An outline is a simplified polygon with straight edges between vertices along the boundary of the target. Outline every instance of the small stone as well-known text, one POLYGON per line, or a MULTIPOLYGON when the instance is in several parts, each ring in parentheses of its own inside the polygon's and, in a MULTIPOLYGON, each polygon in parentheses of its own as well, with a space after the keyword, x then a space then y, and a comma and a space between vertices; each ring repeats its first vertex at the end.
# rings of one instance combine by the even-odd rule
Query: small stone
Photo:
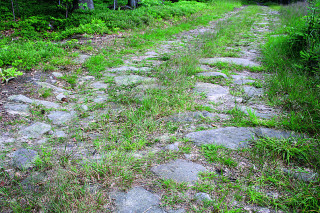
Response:
POLYGON ((70 121, 74 118, 75 118, 75 112, 58 111, 53 111, 46 117, 53 122, 53 124, 60 125, 64 124, 70 121))
POLYGON ((254 83, 255 81, 256 80, 244 79, 241 79, 234 81, 233 84, 240 85, 244 85, 250 83, 254 83))
POLYGON ((33 164, 38 156, 38 153, 35 151, 30 149, 26 149, 22 148, 24 149, 20 149, 14 152, 13 157, 13 165, 17 167, 18 169, 23 170, 27 169, 33 166, 33 164))
POLYGON ((93 102, 98 103, 102 103, 107 101, 108 97, 108 95, 98 95, 94 100, 93 98, 93 102))
POLYGON ((44 173, 34 172, 21 182, 21 186, 26 190, 33 191, 39 191, 41 189, 41 185, 46 181, 46 174, 44 173))
POLYGON ((164 179, 172 179, 177 182, 181 183, 182 182, 192 183, 198 180, 198 173, 206 171, 206 168, 199 164, 198 164, 181 159, 178 159, 165 164, 154 166, 150 170, 159 176, 164 179))
POLYGON ((185 213, 186 212, 185 209, 181 208, 180 209, 172 210, 168 210, 167 213, 185 213))
POLYGON ((88 111, 89 109, 87 105, 81 105, 81 109, 85 111, 88 111))
POLYGON ((202 119, 203 118, 210 118, 210 119, 215 117, 216 115, 216 114, 205 111, 198 111, 196 112, 186 112, 175 114, 171 116, 167 117, 169 118, 164 118, 165 121, 169 121, 183 123, 194 122, 202 119))
POLYGON ((265 119, 269 119, 275 116, 276 116, 276 114, 272 112, 262 113, 258 112, 254 109, 246 106, 237 106, 237 110, 238 109, 247 115, 249 115, 249 112, 253 113, 256 117, 264 118, 265 119))
POLYGON ((74 61, 76 64, 80 64, 84 63, 87 59, 91 57, 90 55, 81 54, 76 58, 75 57, 74 61))
POLYGON ((95 79, 95 77, 93 76, 83 76, 85 77, 80 77, 79 79, 79 83, 83 83, 87 81, 94 81, 95 79))
POLYGON ((96 82, 92 84, 91 83, 91 87, 95 89, 105 89, 109 88, 109 84, 107 84, 103 82, 96 82))
POLYGON ((65 138, 67 136, 64 131, 60 130, 56 131, 53 133, 53 135, 56 139, 57 138, 65 138))
POLYGON ((174 151, 179 151, 179 142, 176 142, 176 143, 168 145, 165 147, 167 150, 174 151))
POLYGON ((201 201, 201 202, 208 201, 212 201, 212 200, 209 194, 201 192, 196 194, 195 193, 195 198, 198 202, 201 201))
POLYGON ((63 74, 59 72, 52 72, 52 74, 54 77, 59 78, 63 77, 63 74))
POLYGON ((66 100, 67 97, 62 93, 61 93, 56 96, 57 100, 61 101, 66 100))
POLYGON ((43 134, 48 133, 51 129, 52 128, 51 125, 39 122, 37 122, 33 124, 20 131, 20 134, 28 138, 40 138, 43 134))

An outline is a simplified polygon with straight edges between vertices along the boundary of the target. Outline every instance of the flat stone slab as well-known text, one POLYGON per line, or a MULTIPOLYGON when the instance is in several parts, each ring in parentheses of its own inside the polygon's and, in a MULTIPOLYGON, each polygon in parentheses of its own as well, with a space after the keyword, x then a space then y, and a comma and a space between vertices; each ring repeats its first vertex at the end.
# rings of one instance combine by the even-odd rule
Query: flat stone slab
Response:
POLYGON ((221 57, 223 58, 204 58, 199 60, 200 63, 202 64, 206 64, 213 65, 219 62, 223 62, 230 63, 243 66, 252 67, 257 67, 261 65, 257 63, 247 59, 239 58, 225 58, 221 57))
POLYGON ((47 88, 52 89, 55 94, 64 93, 70 93, 70 91, 63 89, 59 87, 53 85, 46 82, 36 82, 36 84, 44 88, 47 88))
POLYGON ((74 112, 58 111, 53 111, 47 116, 49 120, 51 120, 53 124, 58 125, 62 125, 66 123, 71 121, 74 117, 75 119, 75 114, 74 112))
POLYGON ((244 113, 248 115, 249 115, 249 111, 250 111, 257 117, 263 118, 265 119, 269 119, 275 116, 276 116, 276 114, 272 112, 262 113, 259 112, 252 108, 245 106, 237 106, 237 110, 238 109, 244 113))
POLYGON ((137 75, 125 75, 121 76, 118 76, 114 78, 115 82, 118 86, 125 86, 129 85, 134 84, 145 82, 155 82, 156 80, 155 78, 145 77, 137 75))
POLYGON ((261 88, 256 88, 252 86, 243 86, 243 90, 246 96, 248 96, 250 98, 258 97, 263 95, 263 89, 261 88))
POLYGON ((208 100, 213 101, 217 100, 229 94, 229 88, 218 85, 215 84, 198 82, 195 86, 194 91, 200 93, 205 93, 207 97, 208 100))
POLYGON ((51 129, 52 128, 51 125, 45 123, 37 122, 21 130, 20 133, 21 135, 26 137, 29 138, 41 138, 42 135, 48 133, 51 129))
POLYGON ((81 54, 76 58, 75 57, 74 61, 76 64, 80 64, 84 63, 87 59, 91 57, 90 55, 81 54))
POLYGON ((170 121, 183 123, 194 122, 199 120, 203 118, 212 118, 216 117, 216 115, 215 113, 211 113, 206 111, 198 111, 196 112, 185 112, 176 114, 168 117, 163 120, 168 121, 170 121))
POLYGON ((197 73, 197 76, 212 77, 218 77, 227 78, 227 75, 223 73, 219 72, 200 72, 202 73, 197 73))
POLYGON ((117 212, 120 213, 141 213, 145 212, 166 213, 159 207, 160 201, 160 197, 148 191, 141 187, 136 187, 125 193, 121 192, 115 193, 111 196, 114 200, 115 198, 115 203, 117 207, 117 212))
POLYGON ((145 72, 150 71, 151 68, 147 67, 141 67, 139 68, 131 66, 120 66, 122 67, 114 68, 113 68, 108 71, 113 72, 120 72, 135 71, 143 71, 145 72))
POLYGON ((244 79, 238 79, 240 80, 236 80, 232 83, 238 85, 244 85, 250 83, 254 83, 255 81, 256 80, 244 79))
POLYGON ((25 104, 6 103, 5 105, 4 103, 4 107, 9 114, 16 115, 29 115, 29 105, 25 104))
POLYGON ((164 164, 152 167, 151 170, 153 172, 157 175, 161 177, 163 179, 171 179, 175 181, 180 183, 183 182, 192 183, 198 180, 198 174, 207 170, 204 166, 188 161, 180 159, 178 159, 165 164, 164 164))
POLYGON ((35 151, 30 149, 26 149, 22 148, 24 149, 20 149, 14 152, 12 162, 14 166, 21 170, 24 170, 29 168, 33 166, 33 164, 38 156, 38 153, 35 151))
POLYGON ((318 173, 309 172, 305 171, 307 172, 299 171, 295 171, 291 170, 283 169, 283 172, 294 177, 295 178, 303 181, 308 183, 311 182, 317 181, 319 177, 318 173))
POLYGON ((51 73, 54 77, 59 78, 63 77, 63 74, 59 72, 53 72, 51 73))
POLYGON ((221 145, 227 148, 234 149, 242 148, 248 146, 248 142, 260 137, 270 137, 279 139, 293 137, 300 137, 292 132, 277 130, 266 128, 239 127, 223 127, 225 128, 220 128, 212 130, 208 130, 196 132, 188 133, 185 137, 193 142, 199 146, 208 144, 212 144, 221 145))
POLYGON ((56 109, 60 108, 60 106, 59 104, 47 101, 39 100, 35 99, 31 99, 23 95, 13 95, 8 97, 8 100, 16 102, 31 104, 33 104, 38 105, 36 106, 42 105, 47 108, 52 108, 56 109))
POLYGON ((98 95, 97 97, 93 99, 93 102, 98 103, 102 103, 107 101, 108 97, 108 95, 98 95))
POLYGON ((66 133, 65 132, 61 130, 58 130, 53 133, 53 137, 58 138, 63 138, 67 137, 66 133))
POLYGON ((109 84, 102 82, 95 82, 91 84, 91 88, 98 89, 107 89, 109 86, 109 84))

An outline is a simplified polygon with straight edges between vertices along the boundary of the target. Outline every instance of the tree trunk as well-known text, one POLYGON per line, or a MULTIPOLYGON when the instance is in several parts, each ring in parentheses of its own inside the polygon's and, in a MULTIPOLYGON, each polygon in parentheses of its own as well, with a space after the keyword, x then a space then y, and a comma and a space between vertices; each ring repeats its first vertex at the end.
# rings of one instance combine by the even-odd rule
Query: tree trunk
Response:
POLYGON ((15 16, 14 5, 13 0, 11 0, 12 6, 13 19, 15 22, 15 16))
POLYGON ((75 0, 74 3, 74 8, 72 9, 90 9, 88 10, 94 9, 94 5, 93 0, 75 0))
POLYGON ((117 0, 114 0, 113 8, 115 11, 118 6, 118 4, 117 0))
POLYGON ((133 7, 131 8, 136 8, 137 6, 137 1, 135 0, 128 0, 128 6, 133 7))

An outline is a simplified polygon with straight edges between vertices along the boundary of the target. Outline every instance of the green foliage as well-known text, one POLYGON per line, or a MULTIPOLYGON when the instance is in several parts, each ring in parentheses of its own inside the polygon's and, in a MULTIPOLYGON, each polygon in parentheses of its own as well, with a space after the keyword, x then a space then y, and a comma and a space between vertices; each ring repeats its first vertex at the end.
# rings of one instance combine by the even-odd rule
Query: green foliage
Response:
POLYGON ((253 153, 258 153, 266 158, 282 158, 282 160, 289 164, 290 163, 295 162, 301 165, 319 166, 318 158, 319 158, 317 151, 319 149, 319 145, 317 141, 310 139, 304 139, 300 138, 292 139, 287 139, 265 138, 261 138, 253 142, 253 153))
POLYGON ((202 146, 202 151, 206 159, 210 162, 219 162, 227 166, 231 167, 235 167, 237 166, 237 162, 232 159, 233 158, 228 157, 226 153, 224 153, 228 151, 227 150, 225 147, 219 145, 211 144, 210 145, 206 145, 202 146))
POLYGON ((61 56, 67 53, 57 44, 51 42, 41 41, 36 42, 30 41, 21 42, 13 43, 9 45, 4 45, 0 50, 0 61, 2 61, 2 66, 9 66, 11 65, 17 68, 21 68, 29 70, 40 63, 38 62, 47 62, 54 56, 61 56))
POLYGON ((17 68, 11 67, 13 68, 3 69, 0 68, 0 82, 4 82, 13 77, 17 77, 18 76, 23 75, 23 73, 19 71, 17 71, 17 68))
POLYGON ((139 3, 139 5, 145 6, 147 7, 159 5, 163 4, 164 3, 160 0, 141 0, 139 3))

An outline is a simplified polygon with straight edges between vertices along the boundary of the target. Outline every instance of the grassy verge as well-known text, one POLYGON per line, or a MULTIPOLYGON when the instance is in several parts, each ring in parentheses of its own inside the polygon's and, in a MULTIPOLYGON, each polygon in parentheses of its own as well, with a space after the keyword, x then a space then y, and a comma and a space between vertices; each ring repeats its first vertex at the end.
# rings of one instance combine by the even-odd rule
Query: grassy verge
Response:
MULTIPOLYGON (((271 102, 282 106, 289 111, 289 115, 285 124, 288 128, 298 131, 306 131, 312 134, 319 134, 320 124, 320 119, 319 114, 320 108, 319 101, 319 75, 318 71, 312 71, 312 69, 317 69, 318 57, 312 58, 316 51, 316 46, 320 44, 317 35, 312 35, 313 31, 308 32, 305 28, 310 20, 302 18, 308 14, 307 7, 307 3, 300 3, 294 4, 280 8, 280 19, 285 28, 281 27, 275 29, 274 35, 270 35, 269 39, 263 50, 263 59, 268 69, 273 73, 268 81, 268 95, 271 102), (309 40, 312 36, 312 41, 309 40)), ((318 20, 317 15, 318 11, 315 11, 314 19, 318 20)), ((310 29, 313 27, 311 22, 310 29)), ((309 14, 309 18, 312 16, 309 14)))

